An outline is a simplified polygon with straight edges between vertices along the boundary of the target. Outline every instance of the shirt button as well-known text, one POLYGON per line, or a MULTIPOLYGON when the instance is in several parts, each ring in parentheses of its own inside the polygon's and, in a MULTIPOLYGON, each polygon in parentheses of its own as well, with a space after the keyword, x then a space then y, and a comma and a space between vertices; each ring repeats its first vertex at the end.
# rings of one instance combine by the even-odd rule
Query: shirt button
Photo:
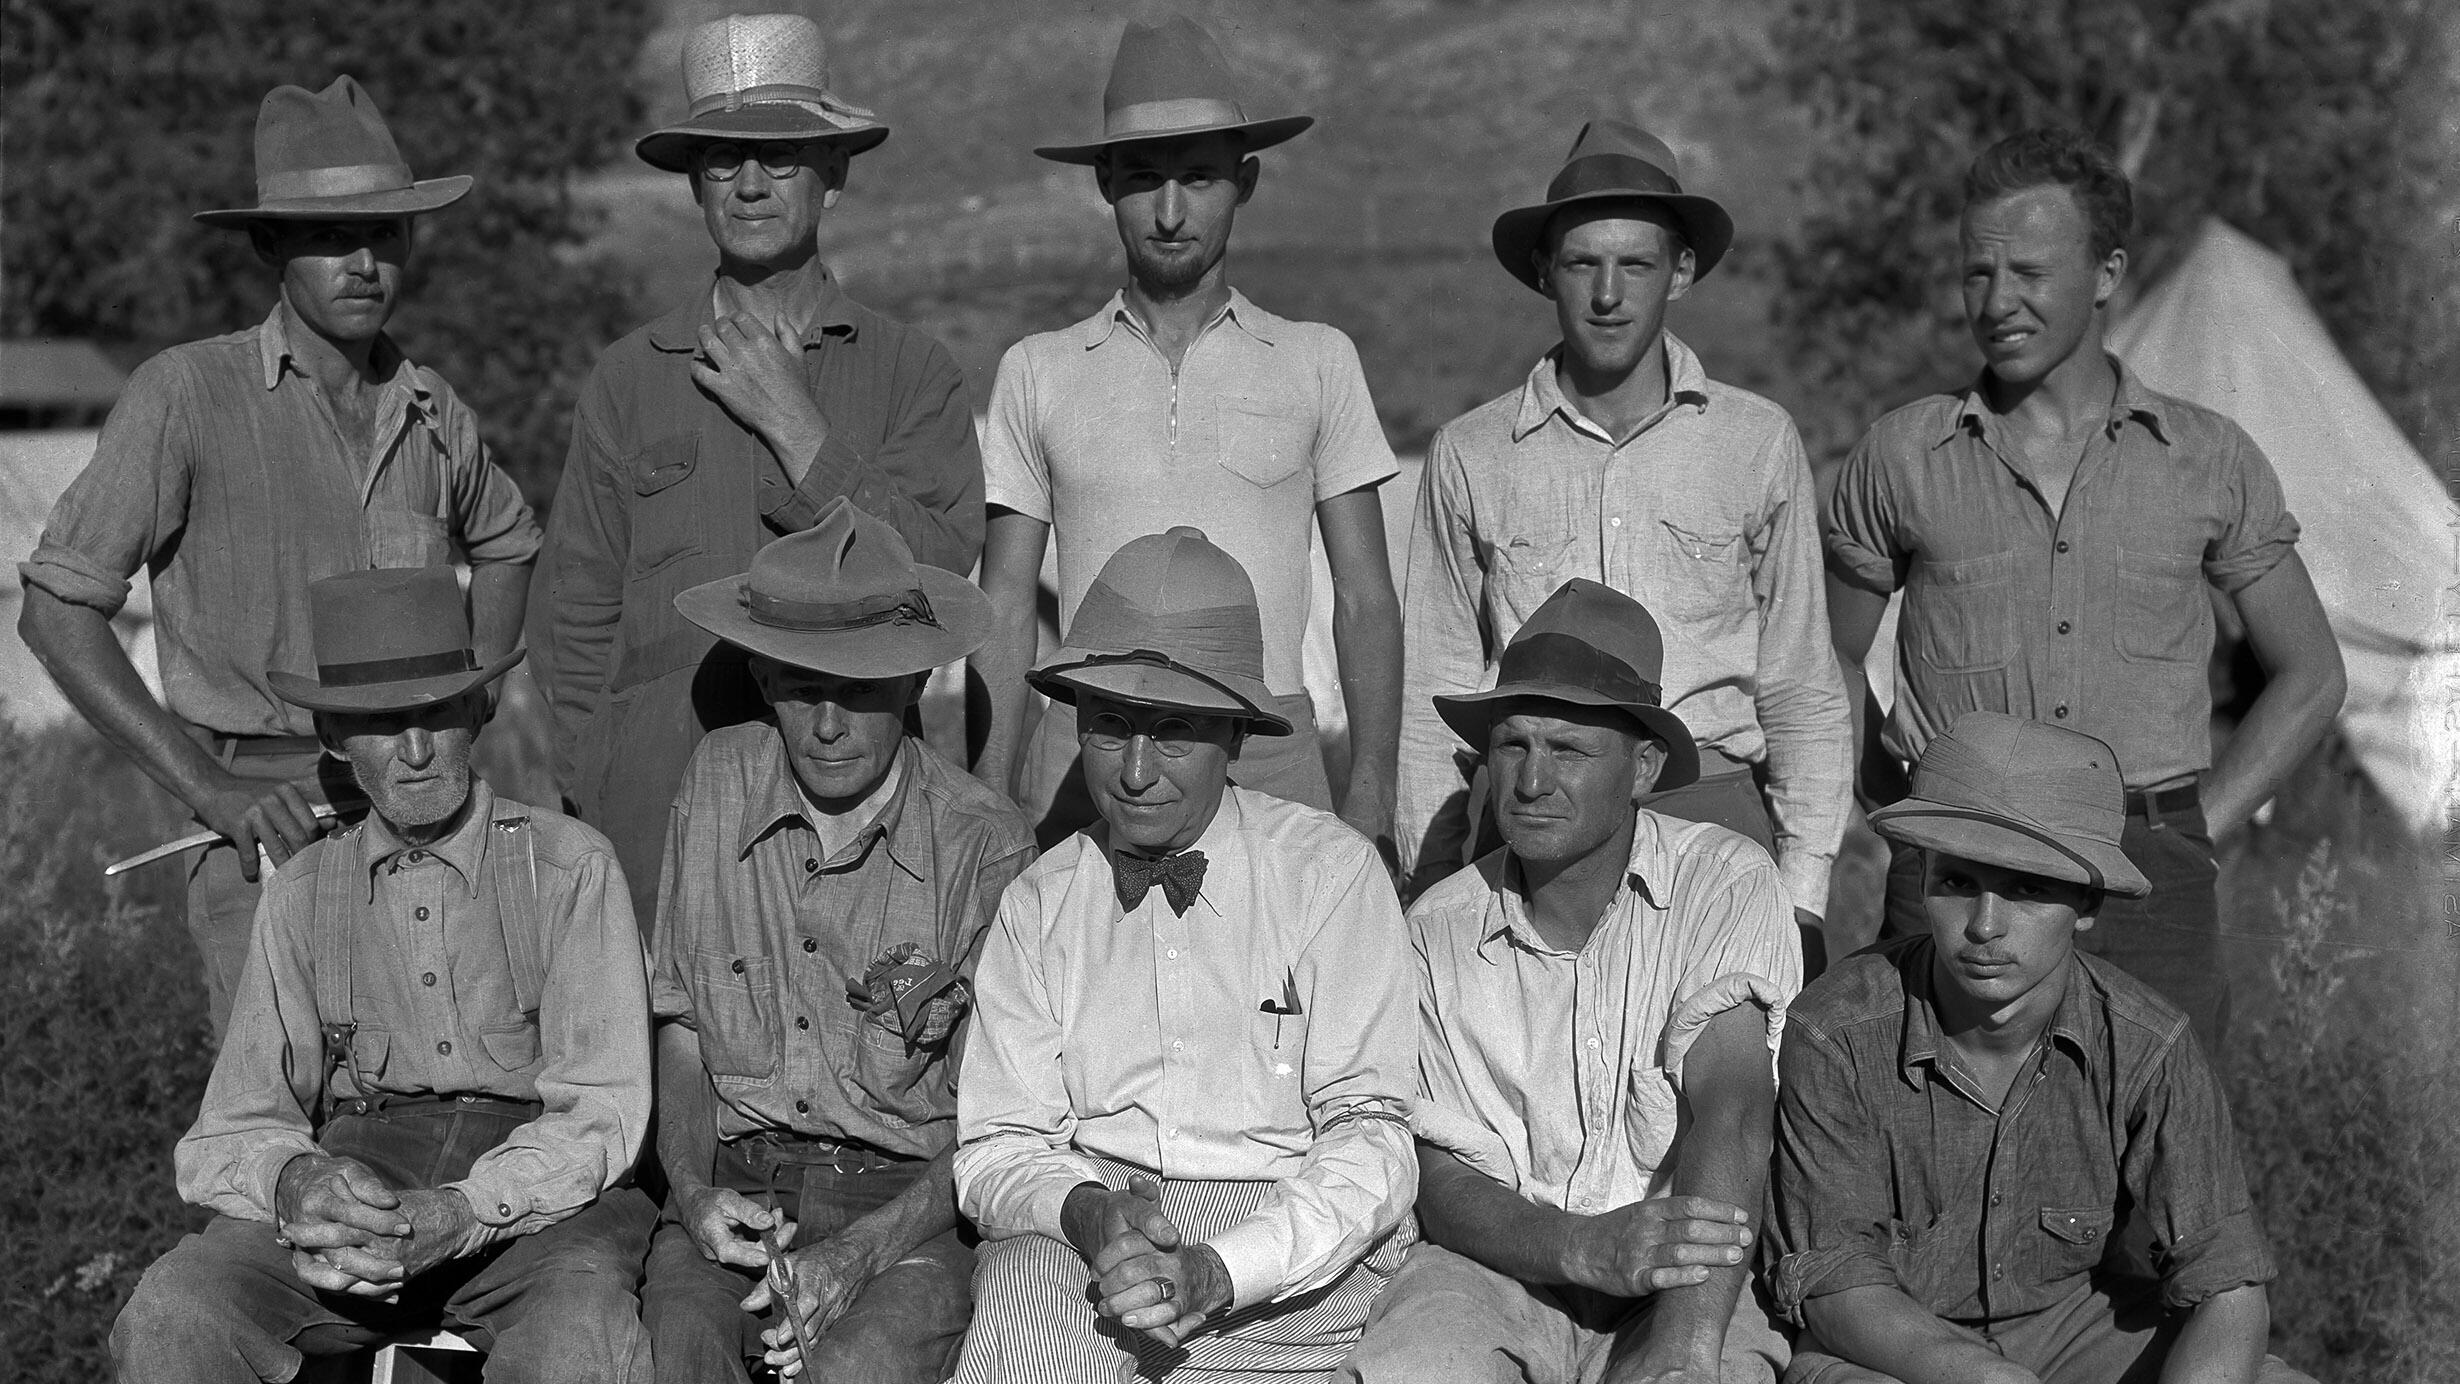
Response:
POLYGON ((427 921, 430 915, 430 910, 424 906, 420 906, 415 909, 414 914, 415 919, 421 921, 427 921))
POLYGON ((1174 1040, 1172 1046, 1174 1051, 1184 1050, 1184 1045, 1183 1041, 1174 1040))
POLYGON ((1993 1265, 1991 1277, 1995 1281, 2003 1280, 2004 1276, 2004 1269, 2003 1265, 1993 1265))
POLYGON ((740 958, 732 960, 731 967, 732 972, 739 975, 745 973, 745 962, 740 958))
POLYGON ((452 1047, 451 1041, 447 1040, 438 1042, 437 1050, 440 1055, 451 1055, 452 1047))
POLYGON ((1168 959, 1176 959, 1178 952, 1175 948, 1167 950, 1166 955, 1168 959))
POLYGON ((817 944, 815 939, 809 938, 804 938, 802 944, 802 949, 807 953, 814 953, 817 949, 817 944))
POLYGON ((433 987, 437 982, 437 977, 434 972, 430 971, 423 974, 421 978, 421 982, 424 986, 433 987))
POLYGON ((796 1020, 796 1025, 799 1030, 808 1030, 810 1026, 807 1016, 798 1016, 796 1020))
POLYGON ((2069 708, 2065 705, 2060 705, 2055 708, 2053 713, 2055 718, 2060 719, 2066 719, 2069 714, 2069 708))
POLYGON ((2000 1205, 2002 1201, 2002 1194, 1995 1192, 1989 1197, 1989 1204, 1994 1207, 2000 1205))
POLYGON ((2064 635, 2071 632, 2071 621, 2061 620, 2056 627, 2058 633, 2064 635))
POLYGON ((1618 515, 1610 519, 1610 526, 1619 527, 1623 521, 1618 515))
POLYGON ((807 858, 804 863, 807 873, 816 873, 820 867, 820 862, 815 858, 807 858))
POLYGON ((808 1100, 798 1098, 795 1102, 795 1108, 798 1113, 808 1113, 810 1109, 808 1100))
POLYGON ((427 857, 427 853, 422 850, 414 850, 409 853, 408 859, 414 864, 423 862, 427 857))
POLYGON ((509 1218, 512 1214, 512 1210, 508 1203, 499 1203, 497 1209, 498 1215, 509 1218))
POLYGON ((1600 1046, 1600 1040, 1593 1036, 1586 1040, 1588 1048, 1596 1048, 1600 1046))
POLYGON ((2070 549, 2069 541, 2061 540, 2055 544, 2056 551, 2061 554, 2069 553, 2070 549))

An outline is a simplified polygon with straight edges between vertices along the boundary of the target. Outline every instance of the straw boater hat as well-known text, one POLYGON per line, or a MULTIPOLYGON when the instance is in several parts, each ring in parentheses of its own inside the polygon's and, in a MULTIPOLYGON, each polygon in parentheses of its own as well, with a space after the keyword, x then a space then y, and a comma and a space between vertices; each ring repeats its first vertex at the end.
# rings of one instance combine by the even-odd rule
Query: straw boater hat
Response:
POLYGON ((1038 147, 1034 152, 1043 159, 1090 166, 1110 147, 1125 143, 1229 131, 1239 133, 1244 150, 1251 152, 1284 142, 1311 126, 1314 118, 1305 115, 1251 120, 1245 114, 1238 83, 1212 34, 1184 17, 1173 17, 1158 24, 1129 23, 1121 37, 1103 98, 1103 135, 1091 143, 1038 147))
POLYGON ((689 621, 727 642, 790 665, 847 678, 882 678, 924 672, 966 657, 980 647, 990 632, 990 602, 964 577, 915 562, 905 541, 894 529, 840 497, 830 502, 812 528, 776 539, 758 551, 748 572, 687 588, 674 597, 674 605, 689 621))
POLYGON ((409 710, 447 701, 498 677, 519 662, 527 651, 518 648, 483 666, 476 660, 462 591, 451 567, 360 570, 319 579, 308 584, 313 654, 318 664, 313 678, 276 669, 265 674, 273 692, 287 702, 316 711, 362 713, 409 710))
POLYGON ((2076 883, 2123 897, 2145 897, 2152 886, 2119 845, 2125 822, 2125 792, 2114 752, 2103 741, 2079 732, 1995 712, 1970 711, 1926 747, 1914 774, 1911 797, 1870 813, 1870 826, 1892 840, 1994 865, 2076 883))
POLYGON ((1452 729, 1479 752, 1485 753, 1498 704, 1508 698, 1530 698, 1621 710, 1636 719, 1666 750, 1666 761, 1653 787, 1657 792, 1687 785, 1699 778, 1699 757, 1693 737, 1682 721, 1661 706, 1662 637, 1654 620, 1638 601, 1598 582, 1576 577, 1564 583, 1532 614, 1508 644, 1499 663, 1496 687, 1479 693, 1434 696, 1435 709, 1452 729))
POLYGON ((1529 287, 1544 292, 1532 256, 1542 247, 1546 223, 1564 207, 1608 200, 1641 200, 1660 206, 1677 222, 1694 256, 1694 279, 1705 278, 1730 247, 1733 231, 1732 218, 1715 199, 1683 192, 1673 151, 1660 140, 1628 122, 1603 119, 1584 125, 1562 167, 1549 184, 1545 202, 1504 212, 1494 223, 1491 242, 1503 268, 1529 287))
POLYGON ((645 135, 636 144, 636 153, 651 165, 670 172, 688 172, 690 148, 696 141, 733 140, 748 142, 829 140, 840 143, 848 155, 863 153, 884 141, 890 130, 869 110, 846 101, 831 91, 826 41, 812 19, 792 14, 732 15, 700 25, 683 46, 682 66, 689 109, 685 120, 645 135))
POLYGON ((1181 526, 1125 543, 1105 564, 1077 607, 1060 650, 1027 676, 1030 684, 1054 701, 1074 705, 1080 692, 1089 691, 1131 704, 1243 718, 1254 734, 1291 734, 1290 722, 1268 709, 1272 696, 1264 680, 1261 623, 1252 582, 1241 565, 1194 528, 1181 526))
POLYGON ((193 214, 196 221, 217 227, 240 227, 252 221, 392 218, 434 211, 461 199, 473 184, 467 174, 415 181, 375 104, 354 78, 344 74, 319 93, 289 84, 275 88, 262 100, 253 139, 258 201, 256 207, 207 210, 193 214))

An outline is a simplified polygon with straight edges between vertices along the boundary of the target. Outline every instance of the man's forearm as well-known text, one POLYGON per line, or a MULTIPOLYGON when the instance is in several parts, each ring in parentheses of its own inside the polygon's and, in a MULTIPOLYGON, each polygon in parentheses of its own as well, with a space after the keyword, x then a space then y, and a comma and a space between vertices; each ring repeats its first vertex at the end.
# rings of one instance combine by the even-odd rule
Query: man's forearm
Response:
MULTIPOLYGON (((1745 1121, 1728 1118, 1700 1122, 1687 1131, 1678 1155, 1673 1189, 1676 1194, 1710 1198, 1750 1210, 1756 1230, 1772 1142, 1767 1120, 1750 1129, 1745 1121)), ((1687 1362, 1713 1375, 1722 1356, 1725 1335, 1750 1272, 1747 1262, 1730 1268, 1711 1268, 1704 1283, 1661 1290, 1650 1322, 1644 1354, 1670 1364, 1687 1362)))
POLYGON ((1347 815, 1354 804, 1372 805, 1382 831, 1390 833, 1398 755, 1402 664, 1401 611, 1389 588, 1370 585, 1365 599, 1336 599, 1333 626, 1337 661, 1351 738, 1351 775, 1342 806, 1347 815))
POLYGON ((25 586, 18 633, 75 708, 110 743, 134 760, 155 782, 194 809, 199 809, 213 789, 214 762, 186 731, 183 722, 154 699, 100 610, 62 601, 40 587, 25 586))
POLYGON ((1887 1375, 1904 1384, 2039 1384, 2035 1375, 2003 1357, 1981 1339, 1935 1316, 1896 1287, 1867 1285, 1809 1299, 1802 1305, 1806 1321, 1821 1348, 1853 1364, 1887 1375))
POLYGON ((657 1036, 658 1157, 671 1187, 678 1193, 709 1185, 713 1179, 717 1134, 718 1101, 703 1064, 696 1031, 679 1022, 667 1021, 659 1025, 657 1036))
POLYGON ((1426 1239, 1520 1282, 1542 1284, 1570 1284, 1569 1249, 1576 1216, 1529 1201, 1493 1179, 1466 1166, 1449 1152, 1420 1143, 1420 1192, 1415 1208, 1426 1239))
POLYGON ((531 562, 486 563, 472 568, 469 591, 475 652, 482 664, 507 652, 521 640, 533 568, 531 562))
POLYGON ((953 1148, 932 1159, 913 1183, 893 1198, 839 1231, 839 1236, 862 1247, 867 1255, 867 1277, 875 1278, 928 1241, 959 1224, 952 1174, 953 1148))
POLYGON ((2269 1326, 2268 1293, 2262 1285, 2246 1285, 2216 1295, 2193 1308, 2172 1346, 2161 1373, 2161 1384, 2254 1384, 2261 1368, 2269 1326))

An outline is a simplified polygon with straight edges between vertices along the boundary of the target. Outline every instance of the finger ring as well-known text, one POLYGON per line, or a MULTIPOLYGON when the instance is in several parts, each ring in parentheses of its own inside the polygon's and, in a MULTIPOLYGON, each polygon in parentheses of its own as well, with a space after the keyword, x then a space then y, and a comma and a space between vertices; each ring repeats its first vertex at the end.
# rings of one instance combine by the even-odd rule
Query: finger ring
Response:
POLYGON ((1157 1277, 1150 1281, 1158 1285, 1159 1294, 1164 1302, 1175 1301, 1177 1289, 1175 1281, 1167 1277, 1157 1277))
POLYGON ((291 1250, 296 1248, 291 1239, 285 1234, 278 1233, 274 1238, 274 1242, 280 1249, 291 1250))

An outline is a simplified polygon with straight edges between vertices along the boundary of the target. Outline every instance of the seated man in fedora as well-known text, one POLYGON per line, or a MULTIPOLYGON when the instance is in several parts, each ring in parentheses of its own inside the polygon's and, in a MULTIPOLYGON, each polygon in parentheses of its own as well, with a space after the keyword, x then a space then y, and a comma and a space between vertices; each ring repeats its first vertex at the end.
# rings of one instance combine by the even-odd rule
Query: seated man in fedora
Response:
POLYGON ((1874 829, 1924 856, 1925 931, 1848 958, 1801 993, 1784 1036, 1768 1259, 1776 1302, 1804 1328, 1788 1384, 2148 1384, 2156 1380, 2288 1384, 2305 1378, 2264 1353, 2273 1265, 2250 1204, 2225 1098, 2182 1011, 2118 967, 2075 947, 2108 896, 2142 897, 2152 886, 2121 848, 2126 790, 2111 747, 2082 733, 1988 711, 1970 711, 1924 749, 1907 799, 1871 814, 1874 829), (2157 1282, 2122 1271, 2142 1258, 2111 1250, 2146 1243, 2157 1282))
POLYGON ((1237 209, 1253 196, 1261 172, 1255 154, 1305 131, 1312 117, 1246 118, 1235 77, 1214 37, 1183 16, 1125 28, 1110 72, 1100 140, 1036 150, 1046 160, 1092 168, 1125 254, 1129 282, 1088 320, 1018 342, 1001 360, 983 434, 988 529, 982 579, 998 623, 976 663, 994 714, 975 772, 1003 787, 1024 755, 1019 797, 1046 846, 1093 820, 1072 715, 1033 699, 1025 677, 1037 651, 1043 552, 1055 546, 1061 619, 1071 621, 1099 567, 1127 541, 1177 524, 1200 523, 1258 584, 1267 704, 1293 731, 1251 743, 1240 777, 1244 786, 1320 808, 1336 807, 1301 670, 1301 649, 1311 603, 1311 536, 1320 529, 1333 583, 1332 629, 1349 728, 1351 769, 1339 813, 1371 839, 1390 835, 1402 633, 1377 488, 1398 472, 1349 338, 1330 325, 1286 319, 1259 308, 1231 286, 1227 261, 1237 209))
POLYGON ((471 744, 487 712, 486 687, 522 655, 477 658, 453 573, 436 568, 345 573, 309 585, 317 674, 269 673, 275 694, 310 711, 326 751, 347 763, 372 806, 363 822, 305 847, 268 882, 230 1029, 176 1163, 182 1197, 217 1214, 147 1270, 111 1334, 112 1355, 122 1384, 291 1380, 307 1355, 342 1353, 403 1332, 449 1326, 488 1352, 489 1381, 646 1381, 650 1362, 634 1292, 655 1209, 627 1180, 650 1117, 647 973, 622 874, 602 836, 572 819, 497 797, 469 771, 471 744))
POLYGON ((1353 1378, 1566 1384, 1650 1380, 1770 1384, 1787 1350, 1750 1286, 1747 1248, 1762 1197, 1774 1111, 1773 1052, 1784 1006, 1800 984, 1801 956, 1784 885, 1765 852, 1735 832, 1639 807, 1659 785, 1690 780, 1699 755, 1683 722, 1660 705, 1661 639, 1649 612, 1622 592, 1574 578, 1535 610, 1504 651, 1492 690, 1437 699, 1445 723, 1485 756, 1503 846, 1421 896, 1409 914, 1420 967, 1419 1217, 1424 1237, 1378 1305, 1351 1367, 1353 1378))
POLYGON ((961 659, 982 640, 988 603, 966 578, 916 562, 893 528, 839 499, 812 529, 771 542, 743 573, 686 590, 676 600, 685 618, 743 651, 774 720, 720 728, 701 740, 671 811, 653 977, 660 1069, 660 1149, 671 1192, 649 1259, 642 1305, 663 1379, 745 1381, 761 1312, 775 1317, 765 1335, 771 1365, 800 1361, 805 1379, 934 1383, 946 1377, 971 1312, 972 1237, 960 1228, 948 1167, 956 1135, 956 1055, 978 945, 1003 890, 1033 858, 1030 830, 1014 806, 904 731, 928 670, 961 659))
POLYGON ((1230 783, 1251 737, 1288 735, 1263 678, 1256 597, 1240 564, 1193 528, 1131 540, 1087 589, 1062 648, 1034 674, 1036 688, 1073 710, 1098 821, 1050 850, 1009 889, 986 944, 959 1089, 958 1197, 987 1239, 959 1381, 1114 1381, 1140 1369, 1182 1378, 1322 1378, 1353 1346, 1369 1305, 1414 1237, 1407 1213, 1418 1181, 1406 1120, 1416 1036, 1404 922, 1373 846, 1334 815, 1230 783))
POLYGON ((457 545, 469 562, 477 651, 490 660, 517 644, 539 529, 518 489, 482 446, 476 420, 439 375, 406 359, 383 329, 400 303, 418 215, 450 206, 470 189, 467 175, 415 181, 367 92, 345 75, 319 93, 282 85, 263 98, 255 129, 258 205, 197 213, 204 224, 243 231, 280 280, 276 305, 258 326, 167 350, 138 367, 106 422, 91 462, 57 502, 36 550, 20 569, 26 594, 18 631, 80 713, 223 839, 192 858, 186 924, 201 954, 209 1015, 217 1035, 226 1027, 258 900, 260 848, 277 866, 319 835, 318 809, 356 792, 319 750, 308 712, 276 695, 268 672, 305 673, 311 623, 308 583, 340 572, 446 564, 457 545), (162 700, 152 696, 109 627, 140 568, 150 571, 162 700))
POLYGON ((888 126, 831 89, 828 48, 816 23, 798 14, 734 14, 699 25, 682 47, 687 116, 638 140, 635 152, 652 167, 682 176, 718 255, 713 282, 603 352, 576 404, 570 448, 552 509, 530 629, 539 681, 556 717, 557 773, 577 813, 610 836, 629 875, 641 924, 653 924, 669 807, 703 734, 768 714, 742 653, 682 618, 673 601, 684 589, 744 571, 768 541, 812 527, 832 500, 844 497, 894 528, 921 562, 963 575, 974 568, 982 543, 982 479, 971 408, 956 364, 937 342, 850 299, 818 253, 820 225, 846 188, 852 159, 886 140, 888 126))
POLYGON ((1458 747, 1433 708, 1440 696, 1484 687, 1516 629, 1570 577, 1599 581, 1644 603, 1665 631, 1664 705, 1702 746, 1703 773, 1646 804, 1659 814, 1730 827, 1773 854, 1796 917, 1814 943, 1849 811, 1851 730, 1843 682, 1827 647, 1816 494, 1797 429, 1782 407, 1708 376, 1698 356, 1664 327, 1668 305, 1721 263, 1733 236, 1732 219, 1714 199, 1682 191, 1671 150, 1627 122, 1601 119, 1584 127, 1542 203, 1505 212, 1493 225, 1493 249, 1510 276, 1551 299, 1561 340, 1512 391, 1443 426, 1430 445, 1410 546, 1400 817, 1405 863, 1427 884, 1491 847, 1491 834, 1472 848, 1458 747))

